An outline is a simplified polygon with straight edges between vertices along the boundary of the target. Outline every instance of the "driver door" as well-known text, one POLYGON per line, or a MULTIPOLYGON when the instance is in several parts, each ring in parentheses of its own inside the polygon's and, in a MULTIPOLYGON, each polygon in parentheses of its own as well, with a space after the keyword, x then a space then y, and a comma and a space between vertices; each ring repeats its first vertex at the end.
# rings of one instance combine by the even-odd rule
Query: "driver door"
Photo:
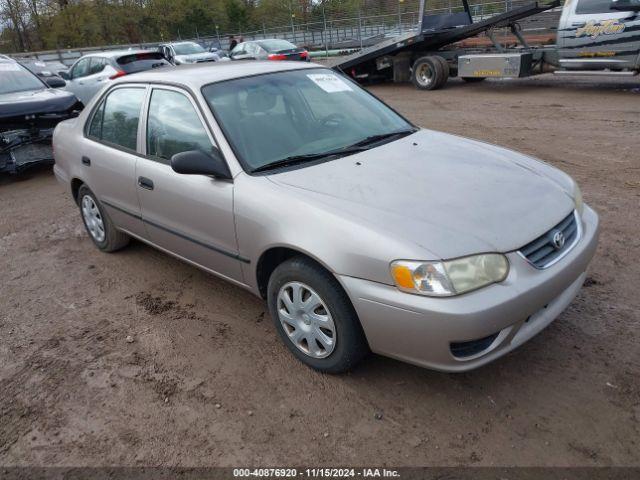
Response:
POLYGON ((246 50, 247 43, 243 43, 238 45, 234 48, 230 54, 230 58, 233 60, 241 60, 246 59, 250 56, 249 55, 246 50))
POLYGON ((233 208, 233 182, 214 178, 204 175, 188 175, 175 173, 170 166, 170 158, 177 153, 193 150, 209 152, 215 143, 193 99, 184 91, 178 88, 165 86, 152 88, 146 111, 145 140, 145 158, 137 159, 136 174, 141 211, 148 237, 155 245, 208 270, 233 280, 242 281, 241 260, 238 255, 233 208))
POLYGON ((87 91, 85 83, 86 78, 89 74, 90 68, 91 57, 85 57, 77 61, 71 69, 69 73, 69 79, 67 82, 66 89, 72 92, 82 103, 86 105, 88 100, 87 97, 87 91))

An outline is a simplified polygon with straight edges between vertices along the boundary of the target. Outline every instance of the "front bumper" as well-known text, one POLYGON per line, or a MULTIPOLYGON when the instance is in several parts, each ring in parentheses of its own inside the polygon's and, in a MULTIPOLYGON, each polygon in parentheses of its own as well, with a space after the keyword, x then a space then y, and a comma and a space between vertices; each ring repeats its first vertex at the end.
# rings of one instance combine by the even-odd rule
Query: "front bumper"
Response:
POLYGON ((5 172, 13 174, 19 173, 32 165, 40 163, 53 163, 53 151, 51 145, 51 141, 53 132, 53 128, 45 129, 26 129, 9 131, 0 133, 0 172, 5 172))
POLYGON ((506 281, 458 297, 436 298, 404 293, 392 286, 346 276, 339 277, 353 303, 372 351, 377 353, 421 366, 442 371, 459 372, 479 367, 509 352, 534 336, 551 323, 569 304, 578 293, 586 276, 586 269, 594 254, 597 245, 599 230, 598 215, 586 205, 582 217, 582 238, 570 252, 558 263, 544 270, 537 270, 516 252, 507 253, 511 268, 506 281), (454 356, 450 345, 488 338, 488 342, 481 351, 464 357, 454 356))

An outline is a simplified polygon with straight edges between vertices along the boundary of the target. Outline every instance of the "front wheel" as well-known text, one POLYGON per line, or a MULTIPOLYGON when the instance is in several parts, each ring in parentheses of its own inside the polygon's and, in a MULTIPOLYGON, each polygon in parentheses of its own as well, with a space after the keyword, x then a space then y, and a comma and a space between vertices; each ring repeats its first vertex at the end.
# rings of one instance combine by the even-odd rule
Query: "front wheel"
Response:
POLYGON ((369 351, 367 343, 356 313, 348 297, 335 278, 327 271, 315 263, 303 257, 296 257, 284 262, 275 269, 269 280, 267 298, 270 313, 280 337, 291 352, 301 361, 312 368, 327 373, 341 373, 351 369, 360 362, 369 351))

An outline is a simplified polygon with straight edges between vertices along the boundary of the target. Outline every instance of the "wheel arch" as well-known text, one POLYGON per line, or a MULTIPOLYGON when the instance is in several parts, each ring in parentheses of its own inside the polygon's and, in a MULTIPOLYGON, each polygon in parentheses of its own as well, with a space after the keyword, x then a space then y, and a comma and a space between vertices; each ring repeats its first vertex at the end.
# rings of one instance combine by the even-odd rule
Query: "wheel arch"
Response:
POLYGON ((85 182, 80 179, 76 177, 73 177, 71 181, 71 190, 72 196, 75 202, 78 203, 78 193, 80 188, 85 182))
POLYGON ((275 245, 268 248, 260 255, 256 264, 255 275, 257 288, 261 297, 266 300, 268 282, 271 275, 278 266, 285 261, 296 256, 304 257, 315 263, 334 276, 344 290, 344 287, 336 276, 334 271, 325 263, 310 253, 296 247, 288 245, 275 245))

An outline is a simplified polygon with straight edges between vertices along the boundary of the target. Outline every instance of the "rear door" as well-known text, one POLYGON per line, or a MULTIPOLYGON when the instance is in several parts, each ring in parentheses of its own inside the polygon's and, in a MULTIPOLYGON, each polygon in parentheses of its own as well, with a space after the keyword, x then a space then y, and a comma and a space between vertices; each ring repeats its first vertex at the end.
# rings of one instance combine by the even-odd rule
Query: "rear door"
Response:
POLYGON ((147 88, 143 86, 120 86, 111 90, 95 108, 86 127, 81 156, 82 168, 86 170, 85 180, 96 195, 118 228, 138 236, 145 237, 145 231, 142 223, 136 184, 136 163, 139 157, 138 152, 140 148, 138 141, 141 115, 147 88))
POLYGON ((85 94, 88 100, 92 99, 94 95, 100 91, 105 86, 109 79, 116 71, 109 65, 108 59, 101 57, 91 57, 88 75, 83 80, 84 84, 85 94))
POLYGON ((599 69, 608 68, 616 70, 636 67, 638 56, 640 52, 640 15, 636 12, 630 12, 611 10, 611 0, 577 0, 566 5, 563 10, 558 31, 559 61, 561 66, 568 69, 599 69))
POLYGON ((198 265, 232 280, 242 281, 241 260, 238 255, 233 210, 233 182, 202 175, 181 175, 171 170, 170 159, 174 154, 192 150, 210 151, 215 144, 203 117, 196 104, 187 92, 176 87, 153 87, 148 102, 146 118, 146 155, 137 162, 138 193, 143 217, 149 238, 154 244, 198 265))

